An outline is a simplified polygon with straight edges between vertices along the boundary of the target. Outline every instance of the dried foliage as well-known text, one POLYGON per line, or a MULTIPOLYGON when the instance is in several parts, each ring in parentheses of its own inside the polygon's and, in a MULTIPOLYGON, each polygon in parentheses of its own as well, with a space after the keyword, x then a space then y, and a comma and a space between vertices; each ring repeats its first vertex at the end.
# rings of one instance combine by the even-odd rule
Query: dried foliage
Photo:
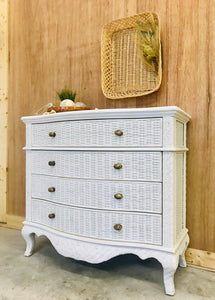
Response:
POLYGON ((151 14, 151 18, 146 21, 148 22, 144 23, 137 21, 137 28, 139 35, 139 47, 140 47, 144 64, 153 71, 158 72, 159 56, 160 47, 159 36, 159 28, 157 22, 157 20, 155 19, 153 14, 151 14))

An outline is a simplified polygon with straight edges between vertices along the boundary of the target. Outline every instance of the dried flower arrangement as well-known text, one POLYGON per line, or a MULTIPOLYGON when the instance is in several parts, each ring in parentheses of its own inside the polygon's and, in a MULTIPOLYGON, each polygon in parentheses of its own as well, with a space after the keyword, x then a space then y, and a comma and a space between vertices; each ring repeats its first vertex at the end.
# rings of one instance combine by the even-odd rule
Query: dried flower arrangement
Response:
POLYGON ((139 46, 142 52, 143 63, 149 68, 157 73, 158 73, 159 57, 160 46, 159 37, 159 29, 157 21, 152 13, 149 19, 147 19, 147 22, 143 23, 139 21, 136 22, 139 35, 139 46))

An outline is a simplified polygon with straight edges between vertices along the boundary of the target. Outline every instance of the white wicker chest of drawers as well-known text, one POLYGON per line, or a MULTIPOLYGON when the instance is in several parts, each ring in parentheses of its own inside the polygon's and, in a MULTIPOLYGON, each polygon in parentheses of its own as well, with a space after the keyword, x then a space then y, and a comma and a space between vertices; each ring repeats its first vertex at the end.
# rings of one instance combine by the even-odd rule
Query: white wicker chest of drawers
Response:
POLYGON ((118 255, 132 253, 143 259, 154 257, 162 264, 163 268, 165 290, 168 295, 174 295, 174 274, 178 266, 186 266, 184 254, 189 241, 185 220, 186 212, 186 147, 186 125, 189 120, 190 116, 177 107, 159 107, 161 108, 117 109, 70 112, 49 115, 22 117, 23 121, 26 125, 26 190, 26 218, 22 232, 27 244, 25 255, 30 256, 34 250, 35 236, 46 235, 58 252, 64 256, 93 263, 100 263, 118 255))

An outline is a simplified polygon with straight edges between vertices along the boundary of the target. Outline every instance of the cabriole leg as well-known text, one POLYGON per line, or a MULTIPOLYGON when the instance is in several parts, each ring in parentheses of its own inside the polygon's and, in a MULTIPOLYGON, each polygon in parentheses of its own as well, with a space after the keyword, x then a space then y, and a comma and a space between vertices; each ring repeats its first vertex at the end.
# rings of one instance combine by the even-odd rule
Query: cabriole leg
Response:
POLYGON ((175 294, 174 277, 175 272, 178 266, 178 263, 179 257, 175 255, 171 256, 173 257, 169 257, 162 263, 163 267, 163 276, 165 289, 165 293, 168 295, 173 295, 175 294))
POLYGON ((185 246, 183 250, 179 256, 179 266, 181 267, 185 267, 187 266, 185 257, 185 253, 187 248, 188 242, 189 244, 189 238, 187 235, 187 239, 188 239, 186 243, 185 241, 185 246))
POLYGON ((26 231, 25 225, 22 230, 22 235, 26 242, 26 250, 24 254, 26 256, 31 256, 33 252, 35 244, 35 233, 30 233, 27 229, 26 231))
POLYGON ((182 267, 186 267, 187 266, 185 256, 185 251, 183 254, 179 256, 179 266, 182 267))

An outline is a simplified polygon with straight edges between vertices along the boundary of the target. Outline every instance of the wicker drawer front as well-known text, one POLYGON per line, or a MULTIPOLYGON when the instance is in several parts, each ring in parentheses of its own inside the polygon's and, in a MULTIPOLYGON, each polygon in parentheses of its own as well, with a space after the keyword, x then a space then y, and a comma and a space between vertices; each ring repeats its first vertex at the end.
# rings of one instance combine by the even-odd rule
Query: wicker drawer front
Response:
POLYGON ((162 243, 162 215, 137 213, 115 213, 107 211, 103 211, 87 209, 73 208, 66 206, 54 204, 44 201, 33 199, 32 202, 32 221, 41 224, 49 226, 60 231, 77 235, 95 238, 110 240, 126 241, 147 243, 161 245, 162 243), (120 224, 122 227, 121 231, 114 229, 115 224, 120 224), (54 214, 54 218, 50 219, 48 214, 54 214))
POLYGON ((100 179, 140 180, 149 181, 161 181, 162 177, 161 166, 162 156, 161 152, 123 152, 81 151, 30 151, 31 159, 32 174, 40 174, 58 176, 77 178, 100 179), (122 167, 118 170, 113 167, 117 164, 121 164, 122 167), (55 165, 50 166, 50 163, 55 165))
POLYGON ((32 147, 43 146, 49 146, 47 147, 56 146, 84 146, 88 147, 92 146, 105 146, 109 147, 114 146, 130 146, 134 147, 149 146, 162 146, 162 118, 153 118, 147 119, 128 119, 106 120, 95 120, 73 121, 56 122, 39 124, 32 124, 32 147), (115 134, 115 130, 120 130, 124 133, 120 136, 115 134), (49 136, 49 133, 54 133, 54 136, 49 136))
POLYGON ((83 207, 105 209, 148 212, 161 213, 162 206, 161 205, 161 194, 162 184, 155 182, 131 182, 123 181, 119 182, 90 180, 84 180, 38 175, 32 175, 32 197, 34 198, 43 199, 64 204, 83 207))

